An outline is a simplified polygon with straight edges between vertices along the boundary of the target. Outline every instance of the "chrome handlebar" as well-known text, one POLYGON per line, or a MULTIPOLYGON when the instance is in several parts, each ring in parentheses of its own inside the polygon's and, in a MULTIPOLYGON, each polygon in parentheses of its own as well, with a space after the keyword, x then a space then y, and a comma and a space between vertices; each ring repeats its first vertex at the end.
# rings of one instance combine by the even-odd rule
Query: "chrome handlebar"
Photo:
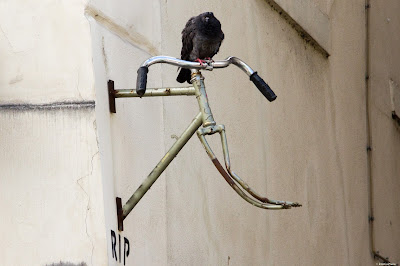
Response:
POLYGON ((154 64, 165 63, 184 68, 197 69, 203 69, 211 71, 215 68, 223 68, 228 67, 231 63, 237 66, 245 72, 250 77, 255 71, 243 61, 236 57, 230 56, 224 60, 216 61, 206 61, 206 65, 201 65, 200 63, 196 62, 187 61, 168 56, 156 56, 148 59, 142 63, 141 67, 149 67, 154 64))
POLYGON ((235 65, 245 72, 250 78, 251 81, 256 85, 259 90, 268 100, 272 102, 276 99, 276 95, 262 78, 258 76, 257 72, 255 71, 243 61, 236 57, 231 56, 223 60, 218 61, 208 60, 205 64, 201 64, 198 62, 187 61, 167 56, 156 56, 150 58, 143 62, 141 66, 138 70, 137 83, 136 91, 139 96, 143 96, 146 90, 148 68, 152 65, 160 63, 164 63, 169 64, 183 68, 195 69, 200 70, 202 69, 211 71, 215 68, 223 68, 227 67, 231 64, 235 65))

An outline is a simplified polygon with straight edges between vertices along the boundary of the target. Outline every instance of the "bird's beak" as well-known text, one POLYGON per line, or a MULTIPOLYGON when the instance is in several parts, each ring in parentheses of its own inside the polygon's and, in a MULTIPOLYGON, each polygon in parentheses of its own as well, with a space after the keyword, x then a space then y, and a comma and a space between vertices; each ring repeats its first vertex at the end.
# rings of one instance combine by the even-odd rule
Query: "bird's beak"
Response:
POLYGON ((209 17, 206 17, 205 20, 207 23, 209 21, 209 17))

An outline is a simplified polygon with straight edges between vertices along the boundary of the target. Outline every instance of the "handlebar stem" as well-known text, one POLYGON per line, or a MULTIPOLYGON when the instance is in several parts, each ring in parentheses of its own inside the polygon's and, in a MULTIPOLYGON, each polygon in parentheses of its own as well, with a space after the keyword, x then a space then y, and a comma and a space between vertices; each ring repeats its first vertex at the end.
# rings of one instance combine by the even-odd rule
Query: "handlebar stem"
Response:
POLYGON ((192 70, 192 77, 191 81, 195 89, 195 94, 198 102, 200 113, 201 111, 202 117, 202 123, 203 127, 207 127, 216 125, 216 122, 214 120, 213 115, 211 109, 209 105, 207 94, 205 89, 204 78, 201 74, 200 71, 194 70, 192 70))

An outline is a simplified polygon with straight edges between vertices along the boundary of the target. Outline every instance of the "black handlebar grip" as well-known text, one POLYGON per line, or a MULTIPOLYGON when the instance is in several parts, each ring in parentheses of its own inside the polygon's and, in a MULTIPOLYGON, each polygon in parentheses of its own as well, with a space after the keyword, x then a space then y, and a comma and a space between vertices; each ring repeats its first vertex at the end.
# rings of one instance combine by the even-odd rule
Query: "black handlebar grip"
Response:
POLYGON ((138 69, 137 74, 136 93, 141 97, 145 94, 147 82, 147 78, 148 68, 149 67, 143 66, 138 69))
POLYGON ((250 79, 255 85, 258 89, 270 102, 274 101, 277 97, 275 94, 268 85, 257 73, 258 72, 254 72, 250 77, 250 79))

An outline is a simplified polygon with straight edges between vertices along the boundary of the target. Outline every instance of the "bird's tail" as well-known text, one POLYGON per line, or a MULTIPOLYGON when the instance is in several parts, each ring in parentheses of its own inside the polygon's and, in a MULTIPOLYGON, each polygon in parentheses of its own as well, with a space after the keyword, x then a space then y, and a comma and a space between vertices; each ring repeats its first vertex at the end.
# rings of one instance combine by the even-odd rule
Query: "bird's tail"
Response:
POLYGON ((190 83, 191 75, 191 70, 189 69, 181 68, 177 78, 176 80, 180 83, 184 83, 186 80, 189 84, 190 83))

